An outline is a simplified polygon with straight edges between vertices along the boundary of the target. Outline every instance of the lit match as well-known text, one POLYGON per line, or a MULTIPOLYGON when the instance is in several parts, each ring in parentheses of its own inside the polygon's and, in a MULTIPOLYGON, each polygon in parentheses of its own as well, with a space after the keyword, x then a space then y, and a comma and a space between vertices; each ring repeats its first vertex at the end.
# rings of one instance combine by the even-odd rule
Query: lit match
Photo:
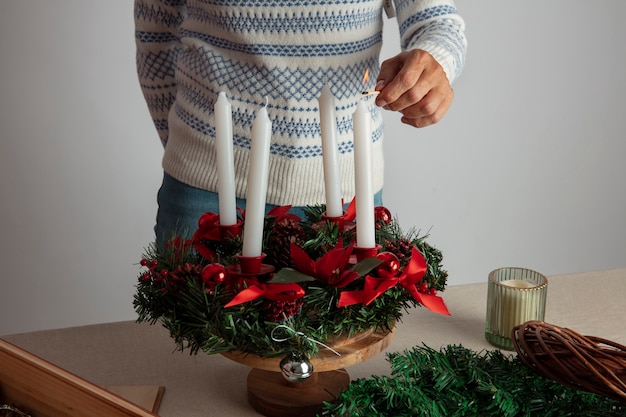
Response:
MULTIPOLYGON (((365 96, 373 95, 377 95, 381 92, 374 90, 364 90, 366 91, 362 91, 362 95, 365 96)), ((369 78, 369 68, 366 68, 363 79, 363 83, 364 85, 368 82, 369 78)))

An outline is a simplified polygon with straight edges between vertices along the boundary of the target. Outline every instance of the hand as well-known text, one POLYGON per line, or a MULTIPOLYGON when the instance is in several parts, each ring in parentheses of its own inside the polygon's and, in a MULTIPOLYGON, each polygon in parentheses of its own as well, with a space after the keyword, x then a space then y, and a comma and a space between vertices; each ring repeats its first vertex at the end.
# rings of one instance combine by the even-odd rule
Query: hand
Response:
POLYGON ((402 122, 415 127, 425 127, 439 122, 447 112, 453 100, 454 92, 441 65, 428 53, 422 50, 417 49, 403 52, 383 62, 376 86, 380 93, 375 101, 377 105, 386 109, 402 113, 402 122))

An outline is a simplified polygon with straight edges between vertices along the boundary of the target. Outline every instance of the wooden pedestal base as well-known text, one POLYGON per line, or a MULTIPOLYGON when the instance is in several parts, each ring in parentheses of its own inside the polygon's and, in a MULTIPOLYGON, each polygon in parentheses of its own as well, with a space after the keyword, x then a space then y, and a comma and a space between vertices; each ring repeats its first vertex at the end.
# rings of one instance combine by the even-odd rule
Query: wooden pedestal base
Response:
POLYGON ((315 371, 308 380, 298 383, 289 383, 279 371, 281 358, 277 357, 268 358, 244 352, 224 352, 222 355, 236 362, 251 367, 247 382, 249 403, 260 413, 269 417, 313 417, 321 411, 323 402, 332 400, 349 387, 350 379, 344 368, 364 361, 384 351, 392 341, 395 329, 368 331, 349 338, 343 337, 325 342, 335 350, 320 349, 310 361, 315 371))
POLYGON ((248 400, 251 406, 260 413, 266 416, 277 417, 314 417, 321 412, 323 402, 332 400, 348 387, 350 380, 348 373, 343 369, 324 372, 314 372, 309 379, 299 383, 289 383, 280 372, 276 372, 258 369, 252 369, 248 375, 247 383, 248 393, 248 400))

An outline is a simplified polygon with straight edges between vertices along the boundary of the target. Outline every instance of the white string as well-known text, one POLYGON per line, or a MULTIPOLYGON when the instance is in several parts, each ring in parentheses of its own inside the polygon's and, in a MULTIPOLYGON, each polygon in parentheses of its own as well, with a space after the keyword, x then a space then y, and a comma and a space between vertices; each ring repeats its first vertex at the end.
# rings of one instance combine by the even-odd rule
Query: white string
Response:
POLYGON ((0 406, 0 410, 5 410, 10 411, 13 413, 19 414, 21 416, 26 417, 30 417, 30 415, 26 413, 25 413, 18 409, 7 404, 3 404, 1 405, 0 406))
POLYGON ((271 337, 273 341, 278 342, 283 342, 288 340, 292 337, 297 336, 302 337, 320 345, 327 349, 331 351, 338 356, 341 356, 341 354, 329 346, 323 343, 312 338, 301 332, 296 331, 290 327, 286 325, 279 325, 273 328, 271 332, 271 337), (274 332, 280 328, 284 329, 291 333, 291 337, 279 338, 275 337, 274 332))

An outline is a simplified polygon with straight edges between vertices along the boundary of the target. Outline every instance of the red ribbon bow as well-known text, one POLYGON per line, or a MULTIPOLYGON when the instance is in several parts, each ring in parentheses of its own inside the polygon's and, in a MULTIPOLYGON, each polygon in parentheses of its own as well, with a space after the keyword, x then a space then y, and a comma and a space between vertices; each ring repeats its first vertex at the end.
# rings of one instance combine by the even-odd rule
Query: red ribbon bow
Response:
POLYGON ((412 251, 411 260, 399 278, 400 284, 412 295, 415 300, 425 307, 434 312, 447 315, 451 315, 450 314, 442 298, 435 295, 422 293, 418 291, 416 284, 420 282, 426 272, 428 265, 421 253, 413 246, 412 251))
POLYGON ((213 261, 217 260, 217 254, 203 243, 204 240, 217 241, 222 241, 226 233, 228 233, 234 236, 242 234, 242 230, 239 224, 231 226, 224 226, 219 223, 219 214, 208 212, 200 216, 198 223, 198 228, 195 232, 192 238, 193 245, 197 252, 209 261, 213 261))
POLYGON ((245 303, 263 297, 276 301, 284 301, 289 302, 303 297, 305 293, 304 289, 295 283, 279 284, 259 284, 253 285, 239 292, 230 302, 225 305, 225 308, 245 303))
POLYGON ((411 258, 407 266, 399 277, 390 278, 386 277, 382 278, 366 276, 363 290, 351 291, 345 291, 341 293, 338 305, 338 307, 342 307, 360 303, 368 305, 386 291, 399 284, 409 292, 416 301, 433 312, 448 315, 450 314, 442 298, 438 296, 430 294, 420 293, 417 288, 417 284, 421 281, 427 270, 428 265, 422 254, 413 246, 411 258))

